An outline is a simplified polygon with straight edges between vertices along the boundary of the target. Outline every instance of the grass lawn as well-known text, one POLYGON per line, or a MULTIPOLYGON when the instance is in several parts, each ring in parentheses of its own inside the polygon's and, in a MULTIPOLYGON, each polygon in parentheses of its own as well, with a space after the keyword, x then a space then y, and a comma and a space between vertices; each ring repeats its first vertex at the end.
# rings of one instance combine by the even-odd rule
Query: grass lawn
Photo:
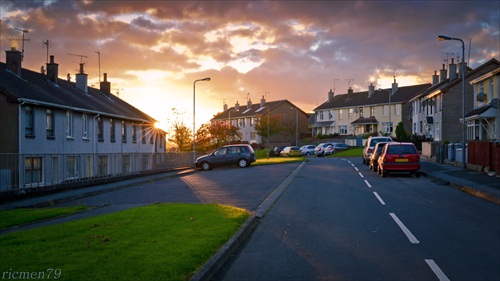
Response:
POLYGON ((58 276, 60 280, 185 280, 190 278, 239 228, 250 215, 246 210, 222 205, 182 204, 155 204, 96 217, 0 236, 0 272, 6 278, 18 272, 34 274, 39 279, 51 279, 58 276))
POLYGON ((333 154, 328 156, 329 157, 362 157, 362 155, 363 147, 354 147, 356 148, 351 148, 347 150, 343 151, 337 151, 333 154))
POLYGON ((33 222, 75 213, 89 209, 85 206, 77 206, 75 207, 51 208, 27 209, 20 209, 4 210, 0 211, 0 229, 6 228, 29 223, 33 222))

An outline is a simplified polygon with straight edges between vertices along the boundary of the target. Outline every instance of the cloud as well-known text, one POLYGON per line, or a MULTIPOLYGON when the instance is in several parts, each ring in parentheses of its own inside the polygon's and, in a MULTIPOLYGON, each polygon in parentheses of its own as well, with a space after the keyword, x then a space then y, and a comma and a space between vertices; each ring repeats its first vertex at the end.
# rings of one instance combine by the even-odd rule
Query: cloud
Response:
MULTIPOLYGON (((41 42, 51 40, 50 54, 55 54, 62 75, 75 72, 78 67, 78 59, 66 53, 85 54, 85 70, 95 82, 98 71, 97 50, 101 53, 101 73, 107 72, 110 81, 116 81, 118 89, 128 85, 130 89, 138 89, 131 83, 139 83, 136 74, 168 73, 149 82, 148 87, 169 88, 174 98, 181 92, 190 92, 193 80, 208 76, 213 77, 209 85, 205 85, 208 106, 213 106, 214 114, 222 108, 221 101, 232 104, 239 99, 241 104, 249 93, 253 101, 258 101, 265 92, 269 92, 270 99, 287 99, 308 112, 324 100, 335 82, 336 93, 345 93, 349 85, 356 90, 366 90, 371 81, 379 87, 389 87, 394 75, 403 83, 421 83, 430 82, 433 71, 439 69, 446 58, 461 56, 460 42, 437 42, 437 35, 442 34, 461 38, 468 44, 471 39, 469 63, 474 67, 500 54, 500 2, 496 1, 71 1, 26 1, 0 0, 1 58, 5 62, 5 50, 15 43, 8 38, 18 38, 22 34, 14 28, 29 28, 29 42, 25 42, 25 67, 36 70, 46 63, 46 51, 41 42)), ((134 95, 125 89, 130 102, 134 103, 134 95)))

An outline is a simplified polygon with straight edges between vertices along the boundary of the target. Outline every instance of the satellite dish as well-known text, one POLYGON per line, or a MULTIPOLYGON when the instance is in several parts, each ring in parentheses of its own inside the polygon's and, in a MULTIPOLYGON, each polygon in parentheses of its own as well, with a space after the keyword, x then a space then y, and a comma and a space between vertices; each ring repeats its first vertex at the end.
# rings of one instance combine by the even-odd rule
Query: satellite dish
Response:
POLYGON ((480 92, 482 93, 478 93, 476 97, 476 100, 480 102, 484 102, 486 98, 486 94, 485 96, 484 92, 480 92))
POLYGON ((500 104, 500 100, 497 98, 495 98, 491 100, 490 104, 493 108, 498 109, 500 104))

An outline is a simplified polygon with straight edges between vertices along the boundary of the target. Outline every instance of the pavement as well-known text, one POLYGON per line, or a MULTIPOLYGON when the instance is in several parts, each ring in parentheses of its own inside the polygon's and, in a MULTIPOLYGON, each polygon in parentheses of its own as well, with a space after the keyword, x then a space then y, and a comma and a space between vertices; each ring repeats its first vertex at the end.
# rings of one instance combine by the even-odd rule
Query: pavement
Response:
MULTIPOLYGON (((500 176, 491 176, 486 173, 463 168, 448 164, 442 164, 421 159, 421 174, 431 179, 434 183, 448 186, 500 206, 500 176)), ((262 203, 253 213, 240 229, 190 280, 210 280, 220 268, 244 241, 257 225, 259 221, 271 207, 305 164, 305 162, 298 166, 262 203)), ((19 208, 39 207, 50 206, 63 202, 121 189, 143 182, 164 178, 180 176, 194 172, 194 168, 184 170, 174 171, 157 175, 147 176, 125 181, 60 192, 53 194, 23 199, 0 204, 0 210, 19 208)), ((12 229, 0 230, 0 236, 20 230, 38 227, 101 214, 102 213, 116 211, 111 208, 107 210, 98 208, 72 216, 46 221, 12 229)))

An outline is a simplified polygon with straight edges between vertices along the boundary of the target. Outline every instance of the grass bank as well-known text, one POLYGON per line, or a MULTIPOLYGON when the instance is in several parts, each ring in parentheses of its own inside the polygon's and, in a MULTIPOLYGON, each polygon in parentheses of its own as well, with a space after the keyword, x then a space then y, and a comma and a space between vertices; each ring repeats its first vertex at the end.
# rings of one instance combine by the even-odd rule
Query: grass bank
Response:
POLYGON ((347 150, 343 151, 337 151, 333 154, 328 156, 329 157, 362 157, 362 153, 363 149, 362 147, 354 147, 356 148, 351 148, 347 150))
POLYGON ((7 228, 30 223, 33 222, 48 219, 62 216, 72 214, 83 211, 89 208, 85 206, 77 206, 75 207, 51 208, 29 209, 20 209, 4 210, 0 211, 0 229, 7 228))
POLYGON ((155 204, 96 217, 0 236, 0 255, 2 259, 0 270, 6 276, 20 276, 19 272, 34 276, 39 279, 51 279, 56 277, 60 280, 187 280, 240 228, 250 214, 245 210, 221 205, 178 204, 155 204))

